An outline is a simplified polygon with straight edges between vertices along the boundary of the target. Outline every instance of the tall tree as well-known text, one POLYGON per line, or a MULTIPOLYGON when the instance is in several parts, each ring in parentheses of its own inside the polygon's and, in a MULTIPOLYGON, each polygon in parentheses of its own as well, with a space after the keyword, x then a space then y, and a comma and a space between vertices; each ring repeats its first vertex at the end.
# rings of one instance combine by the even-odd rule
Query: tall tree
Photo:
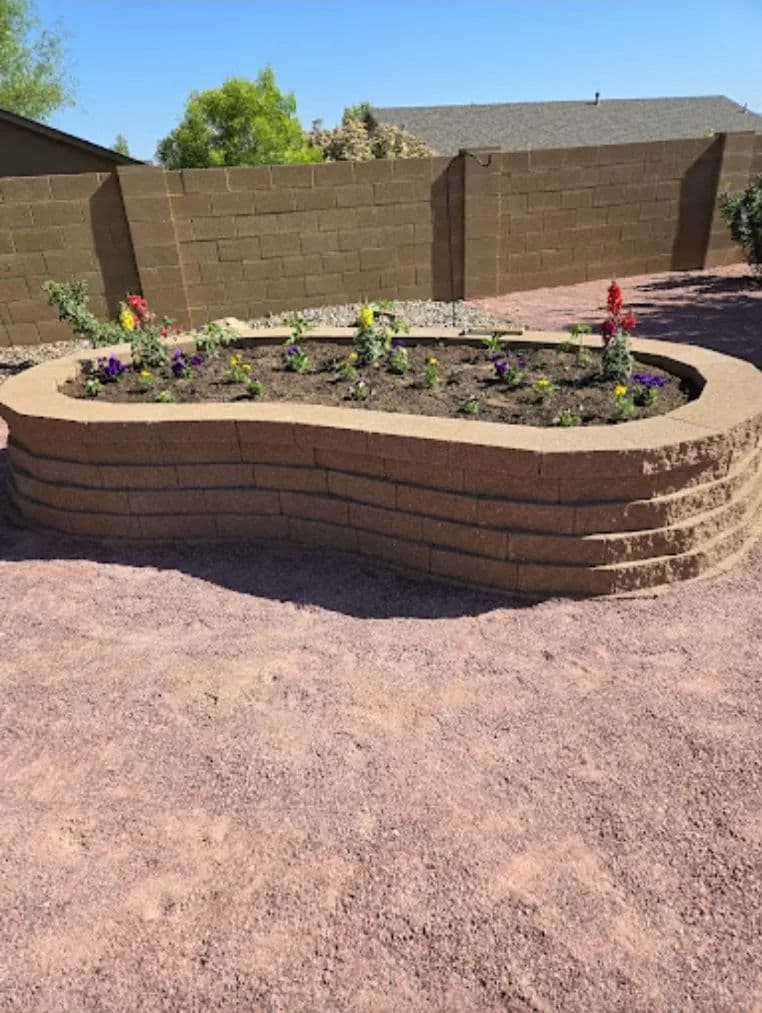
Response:
POLYGON ((41 29, 34 0, 0 0, 0 107, 35 120, 46 120, 56 109, 73 104, 73 92, 69 76, 65 67, 64 34, 60 28, 41 29))
POLYGON ((183 120, 170 134, 158 143, 157 159, 168 169, 221 166, 244 166, 322 161, 322 153, 310 145, 296 115, 296 101, 293 93, 284 93, 278 88, 272 67, 266 66, 255 81, 241 78, 229 78, 220 88, 192 93, 188 100, 183 120))
POLYGON ((126 156, 130 156, 129 146, 126 138, 122 133, 118 133, 112 146, 112 150, 126 156))

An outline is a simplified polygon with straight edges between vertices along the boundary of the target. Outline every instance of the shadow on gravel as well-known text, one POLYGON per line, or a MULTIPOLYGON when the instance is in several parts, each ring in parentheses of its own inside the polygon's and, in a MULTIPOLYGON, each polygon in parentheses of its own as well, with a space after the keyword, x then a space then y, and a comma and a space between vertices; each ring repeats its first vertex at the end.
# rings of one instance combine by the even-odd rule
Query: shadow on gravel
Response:
POLYGON ((8 474, 7 451, 0 448, 0 562, 81 560, 126 567, 179 571, 238 593, 328 610, 358 618, 386 619, 395 618, 437 619, 479 615, 500 608, 527 609, 538 602, 513 596, 491 594, 401 575, 374 560, 326 549, 308 549, 281 543, 265 546, 248 543, 141 544, 96 541, 28 530, 9 523, 9 506, 6 488, 8 474))
POLYGON ((762 286, 755 284, 750 276, 734 278, 689 275, 641 284, 633 288, 628 304, 639 317, 638 336, 698 345, 745 359, 762 368, 762 286), (672 298, 648 300, 649 292, 674 292, 672 298))

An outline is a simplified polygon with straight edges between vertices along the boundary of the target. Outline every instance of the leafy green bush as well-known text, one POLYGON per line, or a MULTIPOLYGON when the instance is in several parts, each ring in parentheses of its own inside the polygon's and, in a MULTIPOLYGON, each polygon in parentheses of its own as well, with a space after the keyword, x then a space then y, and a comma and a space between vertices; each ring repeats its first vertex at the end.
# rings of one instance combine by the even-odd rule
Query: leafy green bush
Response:
POLYGON ((732 239, 743 246, 747 262, 757 276, 762 277, 762 174, 758 174, 741 194, 723 193, 720 197, 720 211, 730 231, 732 239))

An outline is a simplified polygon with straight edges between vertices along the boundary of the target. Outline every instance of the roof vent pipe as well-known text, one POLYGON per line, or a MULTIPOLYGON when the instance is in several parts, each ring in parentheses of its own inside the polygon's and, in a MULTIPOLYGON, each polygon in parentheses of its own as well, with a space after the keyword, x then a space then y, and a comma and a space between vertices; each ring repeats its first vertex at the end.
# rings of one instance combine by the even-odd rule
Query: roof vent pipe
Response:
POLYGON ((596 91, 595 96, 594 103, 596 106, 600 104, 600 92, 596 91))

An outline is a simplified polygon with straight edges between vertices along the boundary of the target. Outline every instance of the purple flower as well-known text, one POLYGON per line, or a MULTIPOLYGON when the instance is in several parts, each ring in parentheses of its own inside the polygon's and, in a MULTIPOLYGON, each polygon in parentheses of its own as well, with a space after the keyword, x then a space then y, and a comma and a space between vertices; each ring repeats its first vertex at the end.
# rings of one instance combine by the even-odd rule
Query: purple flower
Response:
POLYGON ((189 366, 184 354, 179 348, 172 354, 171 369, 173 375, 177 378, 186 377, 189 371, 189 366))
POLYGON ((403 339, 396 339, 392 342, 391 349, 400 348, 405 347, 405 343, 403 339))
POLYGON ((519 369, 524 370, 528 369, 528 364, 526 360, 522 359, 518 359, 518 365, 519 369))
POLYGON ((98 360, 98 367, 102 381, 116 381, 126 371, 127 367, 123 364, 117 356, 110 356, 108 359, 103 357, 98 360))
POLYGON ((493 360, 496 375, 501 379, 505 378, 508 368, 508 362, 505 360, 493 360))
POLYGON ((199 355, 193 355, 190 361, 191 366, 198 368, 204 364, 204 359, 199 355))
POLYGON ((286 349, 286 355, 290 357, 300 354, 300 347, 296 344, 290 344, 286 349))
POLYGON ((643 374, 633 374, 631 378, 632 382, 641 386, 649 388, 660 388, 666 385, 667 381, 667 378, 659 376, 643 374))
POLYGON ((494 364, 502 360, 506 359, 506 354, 501 352, 495 354, 490 357, 490 359, 494 364))

